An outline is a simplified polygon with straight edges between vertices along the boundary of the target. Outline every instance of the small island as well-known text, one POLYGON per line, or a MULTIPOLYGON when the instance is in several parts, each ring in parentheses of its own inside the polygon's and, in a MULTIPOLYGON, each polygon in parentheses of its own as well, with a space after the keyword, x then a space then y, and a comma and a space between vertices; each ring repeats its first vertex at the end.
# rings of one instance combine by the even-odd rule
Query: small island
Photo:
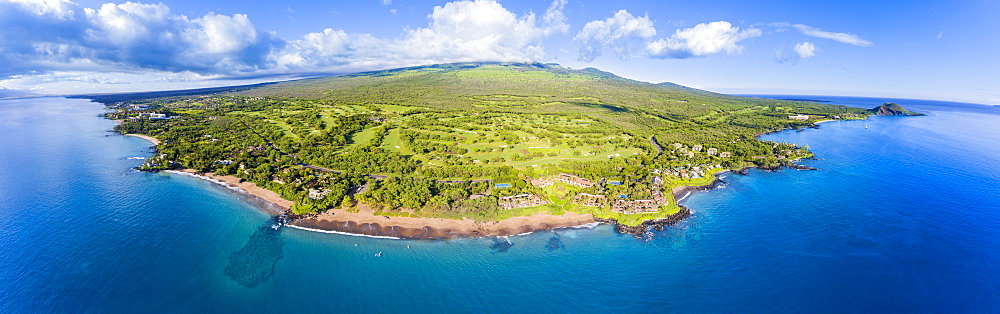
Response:
POLYGON ((898 104, 894 103, 885 103, 870 110, 873 115, 890 116, 920 116, 924 114, 909 111, 902 106, 898 104))
POLYGON ((404 238, 442 238, 504 235, 598 223, 613 223, 617 231, 637 235, 678 222, 691 214, 677 200, 692 189, 711 186, 720 172, 756 167, 771 169, 796 166, 793 161, 814 156, 805 146, 759 140, 759 134, 814 126, 817 121, 863 119, 874 114, 910 113, 896 104, 887 104, 871 110, 822 103, 728 96, 667 83, 655 84, 626 79, 592 68, 576 70, 553 64, 525 63, 463 63, 425 66, 259 85, 168 93, 87 96, 117 109, 106 116, 123 122, 114 129, 124 134, 140 134, 161 141, 140 169, 149 171, 172 170, 201 176, 241 188, 277 205, 289 225, 309 229, 404 238))

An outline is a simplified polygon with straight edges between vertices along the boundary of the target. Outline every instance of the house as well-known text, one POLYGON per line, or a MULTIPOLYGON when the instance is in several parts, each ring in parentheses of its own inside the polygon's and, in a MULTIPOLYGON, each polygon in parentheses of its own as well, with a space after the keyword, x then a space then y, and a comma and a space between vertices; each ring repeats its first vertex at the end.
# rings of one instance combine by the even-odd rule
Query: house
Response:
POLYGON ((718 154, 718 149, 716 148, 708 148, 706 152, 709 155, 713 155, 713 156, 718 154))
POLYGON ((703 146, 699 144, 697 144, 692 147, 692 151, 699 152, 703 149, 703 146))
POLYGON ((729 152, 720 152, 719 155, 719 157, 723 158, 727 158, 731 157, 731 153, 729 152))
POLYGON ((651 181, 654 186, 659 186, 663 185, 664 182, 660 176, 653 176, 651 181))
POLYGON ((796 115, 792 115, 788 116, 788 119, 797 120, 808 120, 810 116, 799 114, 796 115))
POLYGON ((309 189, 308 192, 308 198, 318 200, 325 198, 331 191, 330 189, 309 189))
POLYGON ((149 115, 149 119, 152 120, 165 120, 169 118, 165 115, 167 114, 159 113, 150 113, 149 115))

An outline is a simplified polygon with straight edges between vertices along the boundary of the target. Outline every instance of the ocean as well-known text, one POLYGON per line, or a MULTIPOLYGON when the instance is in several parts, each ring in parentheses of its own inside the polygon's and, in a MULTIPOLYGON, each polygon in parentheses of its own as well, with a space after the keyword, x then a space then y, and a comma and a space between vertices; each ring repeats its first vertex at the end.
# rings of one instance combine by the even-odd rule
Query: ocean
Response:
POLYGON ((46 98, 0 100, 0 312, 552 312, 1000 312, 1000 108, 939 101, 847 97, 767 95, 774 98, 806 98, 869 108, 890 100, 928 115, 919 117, 874 117, 867 121, 827 122, 817 127, 769 134, 763 139, 809 145, 819 158, 800 162, 821 170, 749 171, 748 175, 727 173, 718 189, 690 194, 682 203, 695 211, 692 218, 643 240, 615 233, 608 225, 532 233, 507 239, 397 240, 322 233, 287 228, 273 229, 269 215, 247 197, 224 187, 193 177, 133 171, 153 151, 146 141, 109 132, 116 122, 98 117, 104 107, 82 99, 46 98))

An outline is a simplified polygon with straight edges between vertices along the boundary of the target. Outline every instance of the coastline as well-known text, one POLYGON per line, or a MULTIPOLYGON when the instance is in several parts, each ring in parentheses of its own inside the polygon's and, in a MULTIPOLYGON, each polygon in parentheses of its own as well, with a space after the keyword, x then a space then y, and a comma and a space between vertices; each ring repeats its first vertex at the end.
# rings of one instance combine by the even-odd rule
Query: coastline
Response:
POLYGON ((337 233, 362 234, 375 237, 421 239, 444 239, 468 237, 508 236, 555 229, 592 225, 599 222, 590 214, 582 214, 568 213, 560 216, 545 214, 515 217, 496 222, 480 222, 469 219, 422 218, 374 216, 374 209, 360 204, 358 213, 348 212, 344 209, 332 209, 326 212, 294 220, 288 224, 300 229, 323 232, 330 231, 337 233))
POLYGON ((193 169, 180 170, 164 170, 166 173, 191 176, 219 184, 246 194, 274 207, 269 211, 279 215, 289 215, 292 219, 286 223, 293 228, 317 232, 372 236, 381 238, 442 239, 465 237, 477 237, 508 236, 561 228, 570 228, 591 225, 599 222, 590 214, 582 214, 568 213, 560 216, 543 214, 510 218, 499 222, 479 222, 469 219, 458 220, 441 218, 386 217, 374 215, 374 209, 364 205, 358 205, 359 213, 348 212, 344 209, 332 209, 320 214, 297 216, 290 215, 289 211, 295 202, 282 198, 279 194, 233 176, 224 176, 211 173, 199 173, 193 169))
POLYGON ((294 203, 281 197, 278 193, 259 187, 254 183, 244 181, 240 178, 233 176, 228 176, 218 175, 211 173, 199 173, 193 169, 183 169, 179 170, 164 170, 163 172, 172 174, 185 175, 205 180, 231 188, 253 197, 276 207, 273 211, 278 214, 286 214, 294 203))
POLYGON ((568 212, 563 215, 537 214, 530 216, 520 216, 494 222, 480 222, 469 219, 458 220, 454 219, 422 217, 396 217, 376 216, 373 209, 363 204, 356 207, 360 212, 353 213, 341 208, 331 209, 323 213, 306 215, 292 215, 290 210, 294 202, 281 197, 278 193, 259 187, 254 183, 244 181, 239 177, 209 173, 200 173, 193 169, 162 170, 166 173, 190 176, 219 184, 249 196, 260 203, 256 205, 270 214, 287 217, 278 219, 289 227, 306 231, 392 239, 437 239, 470 238, 519 235, 564 228, 587 228, 605 223, 614 225, 614 230, 619 233, 642 237, 651 229, 661 230, 666 226, 675 224, 691 216, 692 210, 678 203, 695 191, 708 191, 722 181, 717 176, 710 184, 698 186, 677 186, 670 190, 681 208, 680 212, 665 218, 646 221, 636 226, 619 225, 615 219, 601 219, 589 214, 580 214, 568 212))
POLYGON ((162 142, 157 139, 146 135, 136 134, 123 134, 124 136, 128 136, 140 138, 146 140, 150 142, 155 146, 159 145, 162 142))
MULTIPOLYGON (((563 215, 537 214, 530 216, 520 216, 494 222, 481 222, 470 219, 461 220, 441 218, 419 217, 396 217, 376 216, 373 209, 363 204, 356 207, 360 212, 353 213, 341 208, 335 208, 319 214, 297 216, 289 213, 294 202, 283 198, 275 192, 259 187, 254 183, 244 181, 239 177, 218 175, 211 173, 198 173, 195 169, 163 170, 170 174, 191 176, 225 186, 260 201, 261 208, 271 214, 284 215, 289 218, 285 223, 290 227, 307 231, 393 239, 435 239, 470 238, 519 235, 564 228, 592 227, 604 223, 615 225, 615 231, 640 237, 651 228, 661 230, 665 226, 674 224, 692 215, 690 209, 683 206, 681 212, 659 220, 649 220, 637 226, 628 226, 619 224, 613 219, 605 219, 597 218, 590 214, 567 213, 563 215)), ((720 180, 716 178, 711 184, 700 186, 679 186, 672 189, 675 199, 680 201, 692 191, 712 189, 720 180)))
MULTIPOLYGON (((696 186, 677 186, 672 188, 671 192, 674 196, 675 202, 679 205, 683 207, 680 203, 694 191, 707 191, 712 189, 722 181, 718 176, 732 170, 726 170, 713 174, 714 178, 712 182, 708 184, 704 185, 696 186)), ((740 171, 746 171, 744 169, 740 171)))

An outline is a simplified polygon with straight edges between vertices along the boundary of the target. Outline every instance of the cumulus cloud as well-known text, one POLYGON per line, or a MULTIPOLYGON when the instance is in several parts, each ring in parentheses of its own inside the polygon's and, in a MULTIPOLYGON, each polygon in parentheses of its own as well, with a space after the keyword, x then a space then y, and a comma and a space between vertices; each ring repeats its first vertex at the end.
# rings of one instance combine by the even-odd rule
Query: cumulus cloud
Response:
POLYGON ((39 16, 49 16, 64 20, 71 19, 76 15, 73 2, 65 0, 7 0, 11 3, 19 5, 29 12, 39 16))
POLYGON ((620 10, 611 17, 604 20, 596 20, 587 23, 574 39, 581 43, 579 60, 589 62, 602 54, 602 50, 609 48, 613 49, 619 57, 631 57, 637 49, 641 49, 645 41, 657 34, 652 21, 648 16, 637 17, 624 10, 620 10))
POLYGON ((660 58, 683 58, 696 57, 725 52, 732 55, 741 53, 743 49, 737 42, 747 39, 761 36, 761 30, 754 28, 743 30, 733 26, 728 22, 722 21, 699 24, 692 28, 677 30, 671 37, 654 41, 647 45, 647 49, 651 57, 660 58))
POLYGON ((543 24, 545 28, 546 36, 555 33, 564 33, 568 31, 569 27, 566 16, 563 14, 563 10, 568 0, 554 0, 547 9, 543 17, 543 24))
POLYGON ((801 24, 777 23, 772 23, 772 26, 779 27, 791 27, 797 30, 807 36, 832 40, 843 43, 848 44, 865 47, 872 46, 872 42, 863 39, 856 35, 845 33, 830 32, 809 26, 801 24))
POLYGON ((783 46, 775 50, 774 55, 775 61, 779 63, 794 62, 812 57, 816 55, 817 47, 812 43, 807 41, 805 42, 801 42, 793 46, 790 50, 783 46))
POLYGON ((541 42, 545 37, 568 30, 565 16, 561 13, 566 0, 556 0, 548 7, 540 22, 533 13, 518 16, 492 0, 458 1, 435 7, 429 17, 429 26, 405 31, 402 37, 395 39, 384 39, 365 34, 350 34, 341 30, 327 29, 320 33, 311 33, 298 40, 291 41, 286 48, 274 55, 278 67, 294 70, 321 67, 342 67, 356 69, 402 66, 444 62, 485 61, 536 61, 545 55, 541 42))
POLYGON ((815 45, 810 42, 802 42, 795 45, 793 50, 800 59, 803 59, 815 56, 815 45))
POLYGON ((543 58, 542 38, 569 30, 563 11, 567 0, 554 0, 541 17, 531 13, 515 15, 494 0, 456 1, 434 7, 426 27, 406 29, 399 38, 378 38, 368 34, 355 34, 331 27, 293 40, 282 40, 272 33, 258 30, 247 16, 242 14, 224 15, 211 13, 194 18, 172 13, 167 5, 130 2, 104 4, 97 8, 85 8, 65 0, 0 0, 0 78, 19 74, 61 71, 159 71, 165 73, 191 72, 202 76, 250 77, 299 71, 320 72, 329 71, 360 70, 431 63, 469 61, 529 61, 543 58))
POLYGON ((167 71, 190 71, 204 73, 234 73, 252 71, 268 66, 267 53, 275 47, 280 47, 283 43, 272 35, 258 31, 246 16, 238 14, 230 16, 210 14, 194 19, 171 13, 169 8, 162 4, 145 4, 129 2, 121 4, 107 3, 96 9, 83 8, 71 2, 54 0, 34 1, 0 1, 0 47, 4 53, 0 58, 5 65, 0 65, 0 76, 33 71, 109 69, 151 69, 167 71))

